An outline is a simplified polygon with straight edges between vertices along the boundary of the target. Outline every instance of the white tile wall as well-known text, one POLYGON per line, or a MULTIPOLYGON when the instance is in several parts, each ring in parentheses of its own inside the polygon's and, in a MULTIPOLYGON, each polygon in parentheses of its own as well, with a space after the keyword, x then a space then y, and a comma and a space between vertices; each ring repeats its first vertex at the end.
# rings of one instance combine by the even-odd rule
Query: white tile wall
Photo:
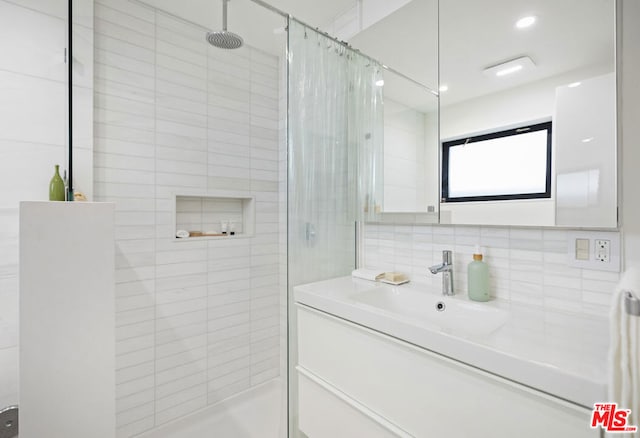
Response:
MULTIPOLYGON (((0 0, 0 83, 3 87, 0 102, 0 159, 5 165, 0 175, 0 183, 7 188, 0 199, 0 408, 19 402, 18 385, 18 208, 20 200, 48 200, 48 187, 56 163, 66 168, 67 154, 67 139, 66 126, 67 102, 66 65, 64 61, 64 50, 66 46, 66 2, 33 0, 23 1, 0 0)), ((91 178, 92 158, 91 124, 82 127, 82 116, 91 117, 92 71, 85 60, 92 58, 92 20, 87 20, 87 16, 92 16, 92 1, 74 1, 75 106, 84 108, 81 112, 76 111, 74 136, 76 147, 75 166, 81 169, 74 174, 76 183, 84 187, 91 178)))
POLYGON ((424 183, 425 155, 426 137, 425 127, 426 119, 424 114, 392 100, 385 98, 384 111, 384 210, 390 212, 405 212, 426 211, 427 207, 423 189, 424 183))
POLYGON ((130 436, 192 412, 280 375, 282 269, 279 183, 282 158, 280 128, 278 59, 247 46, 232 52, 211 48, 204 39, 204 30, 134 2, 123 0, 100 0, 96 2, 96 105, 95 191, 100 200, 116 201, 117 251, 117 326, 118 436, 130 436), (173 242, 173 194, 202 196, 211 191, 255 196, 256 237, 247 239, 173 242))
POLYGON ((547 309, 581 313, 604 318, 608 315, 610 299, 620 275, 615 273, 568 267, 568 253, 567 230, 540 228, 490 227, 432 225, 410 225, 366 224, 364 232, 364 264, 368 267, 385 270, 392 269, 410 274, 412 281, 430 284, 440 288, 441 277, 430 274, 426 267, 442 262, 442 250, 454 250, 455 293, 466 294, 467 286, 467 265, 471 260, 475 245, 480 244, 483 248, 490 272, 492 295, 501 299, 515 301, 543 307, 547 309))

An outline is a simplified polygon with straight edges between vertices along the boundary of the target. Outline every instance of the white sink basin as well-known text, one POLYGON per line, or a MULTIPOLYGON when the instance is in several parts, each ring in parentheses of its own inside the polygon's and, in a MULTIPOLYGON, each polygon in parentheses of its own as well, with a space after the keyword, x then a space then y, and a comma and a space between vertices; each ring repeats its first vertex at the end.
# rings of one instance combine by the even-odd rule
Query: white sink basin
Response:
POLYGON ((359 304, 372 307, 379 311, 395 314, 401 317, 410 319, 423 325, 435 326, 444 331, 449 331, 469 336, 480 335, 488 335, 506 323, 509 315, 508 311, 496 307, 486 303, 477 303, 468 301, 462 297, 451 297, 420 291, 405 287, 395 287, 381 286, 354 294, 349 297, 359 304))

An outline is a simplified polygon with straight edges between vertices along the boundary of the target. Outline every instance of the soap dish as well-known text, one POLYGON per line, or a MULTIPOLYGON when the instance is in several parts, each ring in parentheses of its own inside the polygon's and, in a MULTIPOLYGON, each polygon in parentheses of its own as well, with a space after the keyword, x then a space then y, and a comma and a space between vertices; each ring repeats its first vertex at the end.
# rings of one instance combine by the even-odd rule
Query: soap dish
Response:
POLYGON ((410 281, 409 279, 405 279, 400 281, 394 281, 383 279, 380 280, 380 282, 383 283, 394 285, 401 285, 409 282, 410 281))
POLYGON ((399 285, 404 284, 409 282, 409 278, 405 274, 396 272, 385 272, 383 277, 378 281, 388 284, 395 285, 399 285))

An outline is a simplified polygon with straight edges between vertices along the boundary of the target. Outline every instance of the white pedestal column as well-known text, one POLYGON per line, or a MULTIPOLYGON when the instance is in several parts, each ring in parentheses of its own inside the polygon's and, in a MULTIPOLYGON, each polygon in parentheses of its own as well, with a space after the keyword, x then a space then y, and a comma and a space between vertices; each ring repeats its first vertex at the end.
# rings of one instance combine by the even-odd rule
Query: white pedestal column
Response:
POLYGON ((22 202, 20 208, 20 438, 113 438, 115 434, 115 393, 114 204, 104 203, 22 202))

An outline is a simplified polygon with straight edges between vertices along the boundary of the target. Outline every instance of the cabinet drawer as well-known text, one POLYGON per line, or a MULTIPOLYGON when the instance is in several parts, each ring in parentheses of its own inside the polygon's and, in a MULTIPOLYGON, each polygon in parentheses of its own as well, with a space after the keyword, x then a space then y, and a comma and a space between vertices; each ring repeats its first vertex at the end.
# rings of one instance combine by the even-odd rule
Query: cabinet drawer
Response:
POLYGON ((352 438, 356 437, 379 438, 388 438, 409 437, 409 435, 400 431, 389 424, 384 424, 372 414, 355 402, 320 380, 304 369, 298 369, 299 419, 299 426, 301 431, 310 438, 352 438))
POLYGON ((575 405, 390 337, 298 304, 298 341, 299 365, 382 417, 416 437, 443 436, 451 438, 475 437, 568 438, 600 437, 599 431, 590 429, 590 410, 575 405))

